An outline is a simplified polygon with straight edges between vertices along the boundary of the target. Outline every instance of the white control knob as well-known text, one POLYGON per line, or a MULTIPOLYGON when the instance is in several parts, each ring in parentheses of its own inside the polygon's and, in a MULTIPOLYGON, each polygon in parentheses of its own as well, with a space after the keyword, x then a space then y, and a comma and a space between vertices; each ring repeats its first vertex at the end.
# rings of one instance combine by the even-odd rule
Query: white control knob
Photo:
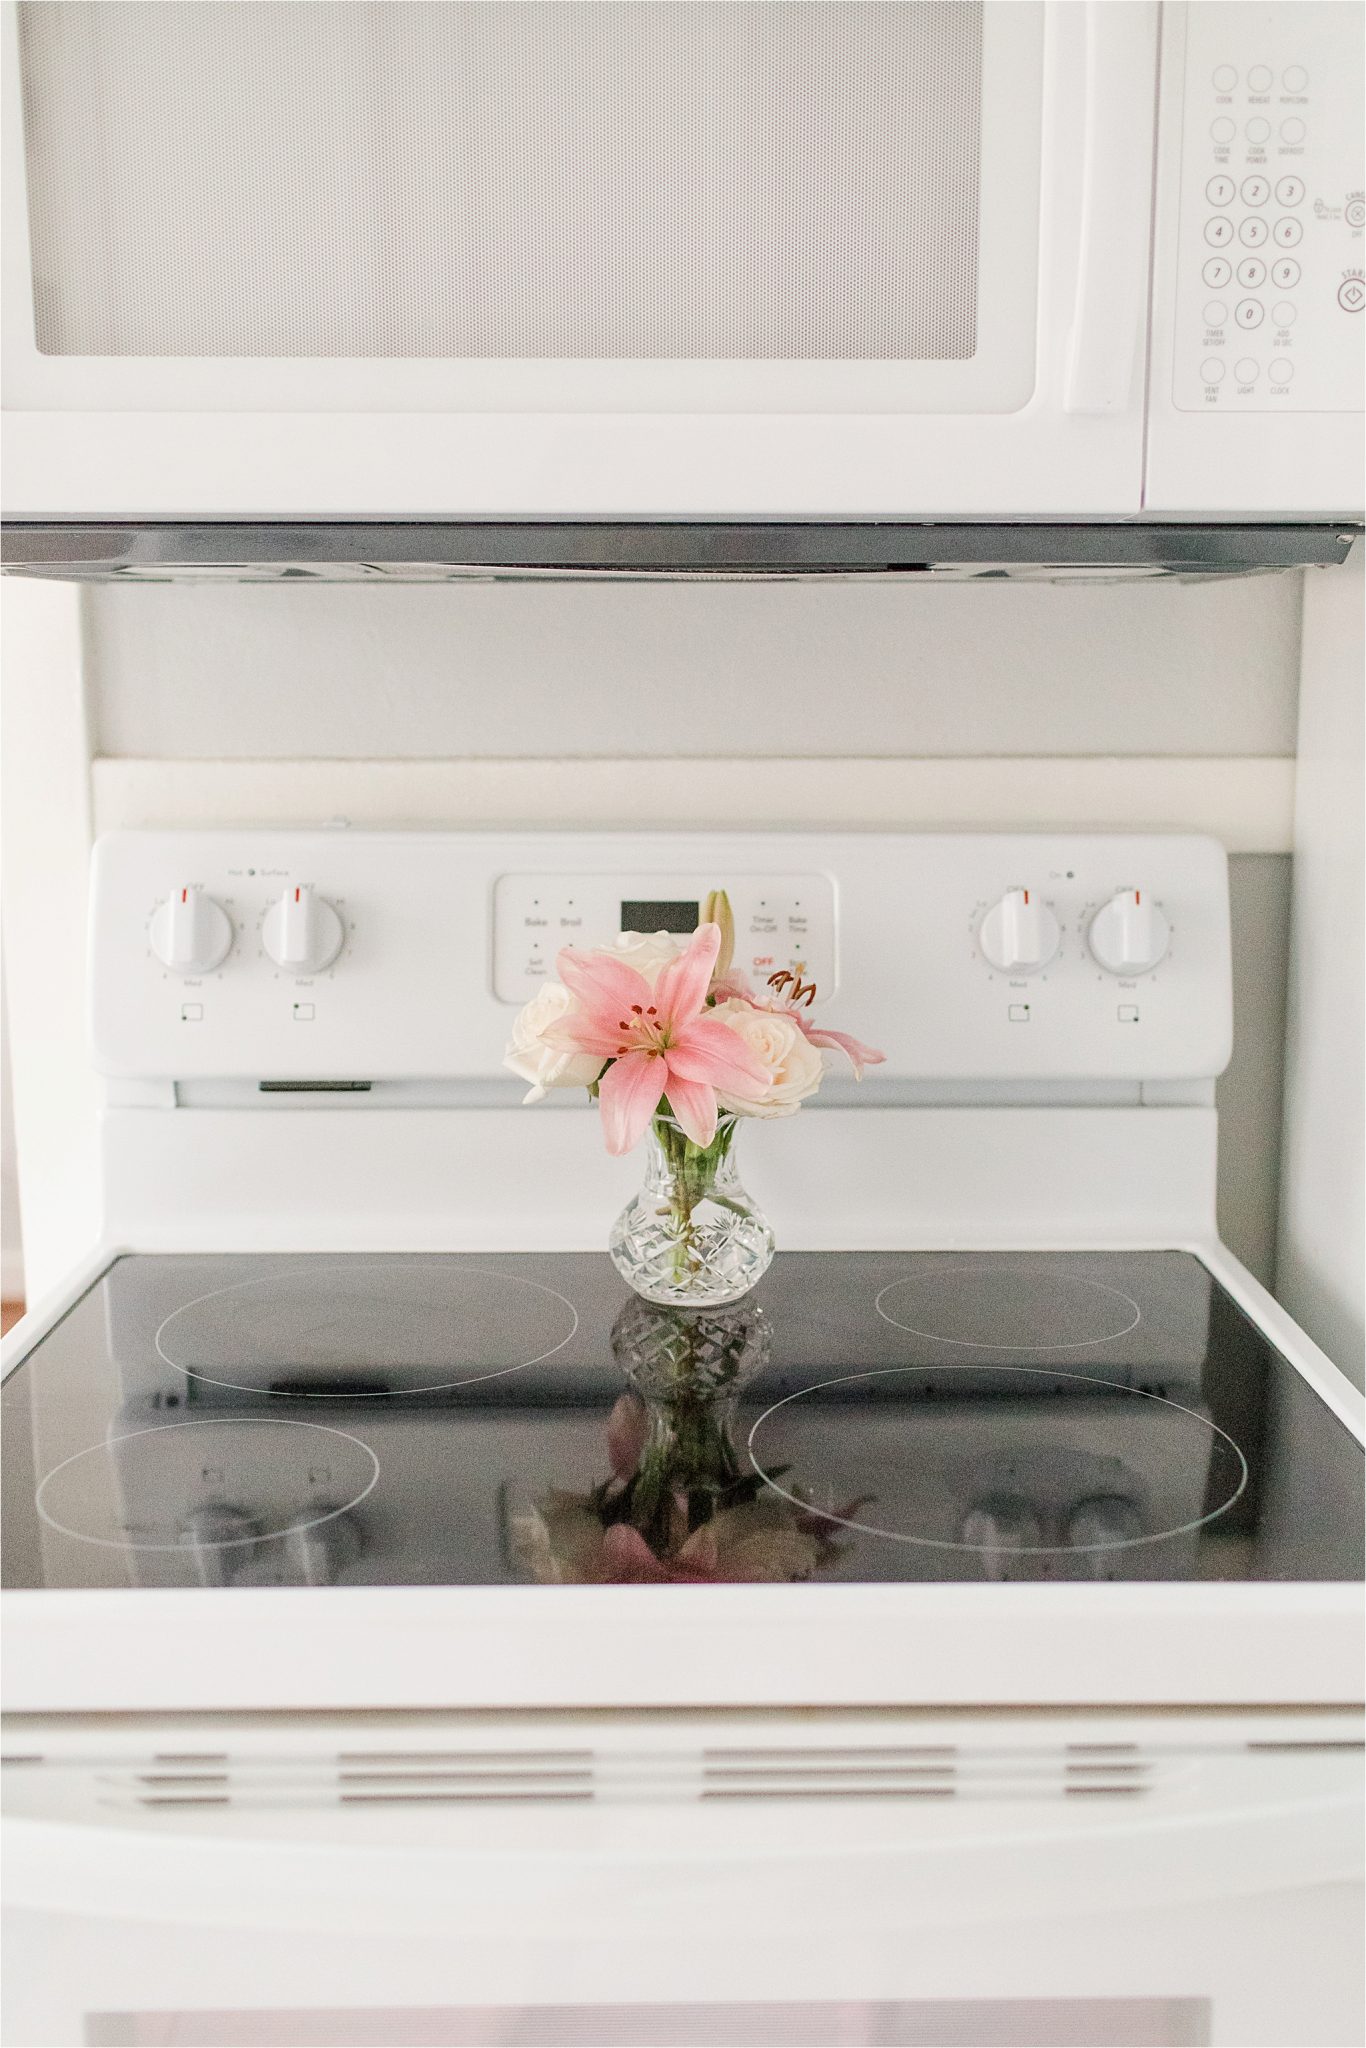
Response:
POLYGON ((1167 952, 1170 936, 1168 922, 1145 889, 1132 889, 1119 892, 1095 915, 1089 930, 1089 945, 1094 958, 1106 971, 1119 976, 1137 976, 1157 966, 1167 952))
POLYGON ((332 905, 314 891, 310 884, 291 885, 266 914, 261 937, 267 955, 281 968, 298 976, 321 972, 334 961, 342 946, 344 935, 341 919, 332 905))
POLYGON ((200 1582, 207 1587, 226 1587, 233 1584, 262 1534, 261 1522, 244 1510, 226 1505, 208 1504, 194 1511, 179 1532, 181 1542, 191 1549, 200 1582))
POLYGON ((990 1500, 973 1505, 963 1519, 959 1541, 980 1551, 984 1576, 990 1581, 998 1582, 1025 1575, 1021 1570, 1021 1553, 1036 1552, 1045 1546, 1040 1520, 1026 1501, 1011 1497, 990 1500))
POLYGON ((303 1523, 285 1531, 285 1551, 289 1566, 288 1584, 324 1585, 337 1583, 364 1548, 363 1533, 351 1512, 330 1512, 312 1503, 303 1523))
POLYGON ((149 940, 154 953, 170 971, 186 977, 207 974, 217 967, 229 952, 233 939, 233 926, 222 907, 198 887, 187 885, 177 888, 155 912, 150 925, 149 940))
POLYGON ((1116 1561, 1109 1556, 1110 1550, 1142 1540, 1144 1530, 1134 1502, 1120 1496, 1105 1496, 1083 1501, 1073 1510, 1066 1524, 1064 1541, 1081 1553, 1081 1568, 1088 1576, 1101 1581, 1112 1579, 1117 1575, 1116 1561))
POLYGON ((1050 962, 1057 950, 1060 936, 1057 919, 1033 890, 1020 888, 1008 891, 986 915, 980 928, 979 941, 983 954, 993 967, 1005 973, 1029 974, 1040 970, 1050 962))

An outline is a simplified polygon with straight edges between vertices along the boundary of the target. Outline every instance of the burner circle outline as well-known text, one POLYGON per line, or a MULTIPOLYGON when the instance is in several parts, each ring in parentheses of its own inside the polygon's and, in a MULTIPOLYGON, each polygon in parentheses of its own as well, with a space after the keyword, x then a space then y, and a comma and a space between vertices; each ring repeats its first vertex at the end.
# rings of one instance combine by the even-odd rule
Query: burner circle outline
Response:
MULTIPOLYGON (((1067 1378, 1083 1386, 1133 1395, 1187 1416, 1214 1437, 1222 1439, 1238 1460, 1239 1484, 1220 1505, 1208 1513, 1168 1529, 1112 1543, 1084 1545, 1021 1545, 1012 1553, 1021 1556, 1080 1556, 1119 1553, 1174 1539, 1210 1524, 1232 1508, 1248 1487, 1250 1475, 1246 1457, 1235 1440, 1215 1422, 1180 1403, 1142 1389, 1044 1367, 1004 1366, 989 1369, 1054 1380, 1067 1378)), ((943 1373, 942 1365, 883 1367, 836 1377, 787 1394, 760 1413, 751 1427, 745 1444, 752 1465, 767 1487, 809 1515, 813 1506, 769 1476, 755 1453, 755 1439, 765 1422, 782 1408, 809 1395, 834 1386, 892 1375, 943 1373)), ((980 1555, 984 1546, 943 1538, 911 1535, 816 1509, 816 1513, 833 1527, 917 1547, 980 1555)))
POLYGON ((201 1543, 198 1548, 215 1551, 242 1548, 278 1540, 316 1528, 354 1510, 374 1489, 380 1477, 380 1461, 371 1446, 349 1432, 328 1425, 269 1415, 202 1417, 125 1432, 70 1455, 47 1473, 35 1491, 35 1506, 41 1520, 63 1536, 101 1548, 188 1555, 194 1546, 182 1541, 174 1543, 142 1543, 127 1537, 113 1538, 90 1535, 58 1521, 43 1505, 44 1490, 63 1472, 85 1458, 111 1451, 117 1444, 170 1431, 218 1427, 263 1425, 311 1430, 344 1440, 366 1454, 372 1469, 364 1487, 346 1501, 330 1506, 326 1512, 277 1530, 201 1543))
MULTIPOLYGON (((1083 1275, 1070 1274, 1049 1276, 1121 1302, 1132 1315, 1123 1326, 1100 1335, 1041 1344, 1003 1344, 982 1339, 955 1337, 897 1320, 884 1305, 886 1298, 898 1289, 915 1285, 917 1276, 912 1275, 888 1282, 875 1297, 874 1308, 879 1316, 892 1327, 930 1342, 946 1344, 965 1350, 1010 1353, 1043 1354, 1072 1350, 1085 1350, 1100 1344, 1116 1341, 1132 1332, 1142 1322, 1142 1312, 1137 1302, 1121 1290, 1083 1275)), ((1034 1270, 1002 1265, 979 1268, 965 1279, 996 1276, 1035 1277, 1034 1270)), ((946 1275, 950 1270, 946 1265, 932 1270, 946 1275)))
MULTIPOLYGON (((172 1323, 208 1302, 251 1290, 264 1289, 295 1276, 321 1277, 327 1272, 356 1273, 358 1265, 347 1261, 320 1270, 301 1266, 212 1290, 181 1305, 164 1318, 154 1335, 154 1348, 163 1362, 187 1379, 259 1397, 295 1400, 338 1400, 336 1393, 312 1393, 302 1389, 279 1397, 245 1382, 221 1379, 192 1366, 183 1365, 166 1351, 161 1340, 172 1323)), ((563 1305, 571 1319, 565 1334, 545 1350, 526 1360, 460 1379, 380 1392, 357 1391, 344 1397, 349 1400, 388 1399, 428 1395, 455 1390, 513 1374, 545 1361, 571 1342, 580 1324, 576 1306, 557 1289, 522 1275, 496 1273, 496 1269, 482 1266, 462 1269, 465 1276, 491 1278, 533 1290, 563 1305)), ((358 1270, 375 1270, 376 1261, 362 1261, 358 1270)))

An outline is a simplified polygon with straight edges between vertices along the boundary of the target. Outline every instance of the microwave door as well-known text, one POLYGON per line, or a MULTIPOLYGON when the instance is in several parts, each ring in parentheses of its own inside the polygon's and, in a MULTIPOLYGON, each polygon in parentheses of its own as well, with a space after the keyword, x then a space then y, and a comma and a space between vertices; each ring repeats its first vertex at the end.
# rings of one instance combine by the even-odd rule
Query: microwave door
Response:
POLYGON ((1158 0, 391 0, 291 0, 266 8, 166 0, 153 7, 46 0, 11 8, 6 361, 9 517, 831 517, 1137 513, 1141 500, 1141 406, 1158 0))

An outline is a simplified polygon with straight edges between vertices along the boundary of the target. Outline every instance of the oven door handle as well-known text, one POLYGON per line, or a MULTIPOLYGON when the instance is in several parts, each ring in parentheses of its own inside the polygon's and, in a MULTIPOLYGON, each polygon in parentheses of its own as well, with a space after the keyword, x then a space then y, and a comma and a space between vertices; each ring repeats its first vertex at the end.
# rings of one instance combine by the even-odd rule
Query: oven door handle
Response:
POLYGON ((1085 0, 1085 109, 1080 240, 1073 319, 1069 338, 1063 397, 1064 412, 1095 415, 1125 411, 1131 402, 1146 323, 1148 296, 1148 254, 1152 215, 1152 171, 1156 118, 1157 0, 1085 0))

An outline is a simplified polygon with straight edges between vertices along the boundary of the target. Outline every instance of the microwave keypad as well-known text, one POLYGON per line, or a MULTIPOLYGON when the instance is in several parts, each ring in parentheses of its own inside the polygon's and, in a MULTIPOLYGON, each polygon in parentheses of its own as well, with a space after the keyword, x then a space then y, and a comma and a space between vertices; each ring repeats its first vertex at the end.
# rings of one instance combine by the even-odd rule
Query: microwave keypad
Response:
POLYGON ((1188 11, 1174 400, 1181 410, 1352 410, 1361 405, 1366 204, 1357 128, 1358 83, 1324 47, 1316 54, 1321 15, 1338 11, 1310 5, 1284 11, 1273 35, 1264 8, 1233 5, 1188 11), (1298 46, 1269 47, 1289 30, 1298 46))

